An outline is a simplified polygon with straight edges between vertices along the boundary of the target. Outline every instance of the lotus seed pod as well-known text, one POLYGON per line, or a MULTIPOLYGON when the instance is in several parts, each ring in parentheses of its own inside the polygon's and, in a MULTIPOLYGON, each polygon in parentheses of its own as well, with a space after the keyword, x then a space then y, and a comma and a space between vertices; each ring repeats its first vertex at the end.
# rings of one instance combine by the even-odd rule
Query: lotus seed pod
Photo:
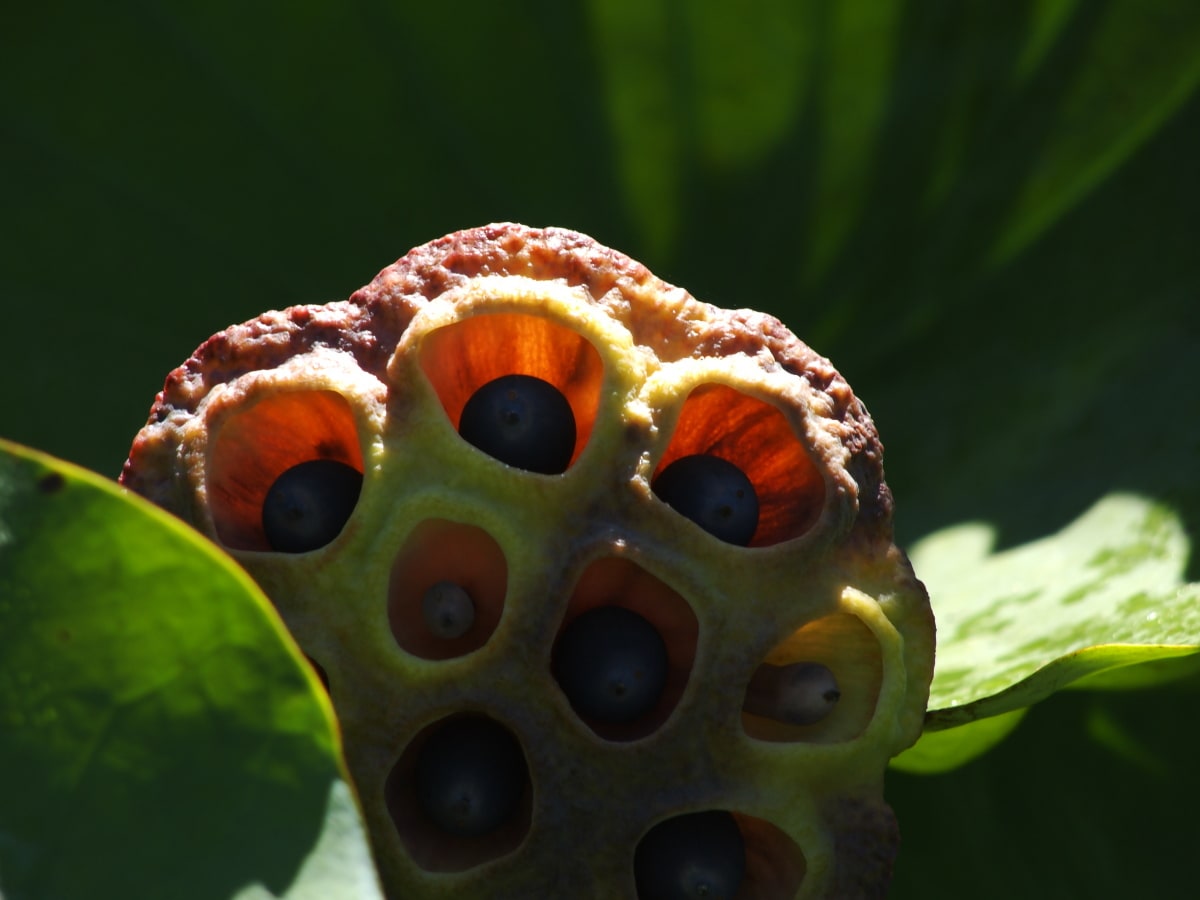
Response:
POLYGON ((122 482, 204 531, 248 569, 272 600, 303 651, 325 673, 382 882, 389 898, 638 897, 638 884, 730 892, 743 900, 874 897, 885 893, 899 833, 882 791, 886 762, 919 736, 932 671, 934 632, 928 597, 892 538, 892 506, 874 423, 839 373, 771 316, 710 306, 580 233, 501 224, 454 233, 410 252, 345 301, 270 312, 211 338, 167 378, 124 468, 122 482), (318 459, 362 476, 299 484, 307 497, 333 496, 295 552, 277 550, 263 523, 279 516, 272 487, 285 472, 318 459), (620 700, 645 672, 655 679, 630 705, 620 700), (711 874, 684 877, 694 859, 713 864, 711 874), (633 616, 587 615, 609 606, 633 616))

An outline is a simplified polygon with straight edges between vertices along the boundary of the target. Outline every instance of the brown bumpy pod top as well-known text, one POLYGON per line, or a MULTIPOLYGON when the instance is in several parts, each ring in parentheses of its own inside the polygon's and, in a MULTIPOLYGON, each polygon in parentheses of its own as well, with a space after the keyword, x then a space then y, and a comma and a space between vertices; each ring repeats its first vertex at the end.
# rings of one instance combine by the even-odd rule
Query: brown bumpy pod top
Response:
POLYGON ((500 224, 454 233, 410 252, 345 301, 270 312, 211 338, 169 377, 132 449, 121 481, 217 540, 261 582, 304 651, 325 672, 385 889, 391 898, 658 897, 817 898, 883 896, 898 838, 894 819, 881 794, 885 763, 919 735, 932 672, 934 629, 926 592, 892 542, 892 507, 874 424, 839 373, 771 316, 715 308, 656 278, 640 264, 572 231, 500 224))

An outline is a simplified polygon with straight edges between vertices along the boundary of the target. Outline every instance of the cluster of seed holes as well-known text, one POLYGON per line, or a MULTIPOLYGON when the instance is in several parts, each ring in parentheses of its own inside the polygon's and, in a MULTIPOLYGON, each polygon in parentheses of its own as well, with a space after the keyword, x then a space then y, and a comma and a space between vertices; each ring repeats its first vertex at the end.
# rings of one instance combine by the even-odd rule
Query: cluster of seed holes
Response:
POLYGON ((481 648, 490 638, 502 617, 507 589, 507 563, 501 547, 486 531, 475 526, 439 519, 429 519, 416 526, 394 559, 389 581, 388 614, 393 635, 403 650, 424 659, 439 660, 462 656, 481 648))
POLYGON ((742 813, 723 810, 706 810, 672 817, 657 823, 641 838, 635 850, 634 871, 638 900, 693 900, 697 898, 725 898, 743 900, 778 900, 795 896, 806 873, 806 860, 798 845, 783 831, 768 821, 742 813))
POLYGON ((507 727, 485 715, 466 714, 449 716, 426 727, 409 743, 390 773, 384 788, 386 806, 400 837, 413 861, 429 872, 464 871, 514 851, 529 830, 532 807, 532 788, 523 747, 507 727))
POLYGON ((576 584, 554 645, 551 667, 553 676, 577 715, 597 735, 611 741, 630 741, 650 735, 666 721, 682 696, 694 662, 699 628, 697 617, 685 599, 663 582, 628 559, 602 558, 588 565, 576 584))
POLYGON ((750 677, 743 705, 742 721, 745 732, 755 739, 779 742, 801 741, 827 743, 851 740, 861 734, 873 717, 882 679, 882 659, 879 644, 871 630, 857 617, 847 613, 835 613, 806 624, 771 651, 750 677))
POLYGON ((603 378, 603 363, 594 346, 576 331, 541 317, 515 313, 488 313, 476 315, 434 331, 425 338, 420 351, 420 363, 448 417, 465 440, 501 462, 519 469, 544 474, 561 474, 576 460, 586 445, 595 424, 603 378))
MULTIPOLYGON (((477 316, 431 334, 422 351, 421 365, 463 439, 504 464, 539 474, 561 474, 580 455, 594 426, 603 371, 592 344, 570 330, 534 316, 494 314, 477 316)), ((222 422, 210 456, 209 491, 219 538, 231 547, 303 554, 336 540, 357 505, 363 470, 353 412, 334 391, 279 393, 222 422)), ((601 737, 622 742, 650 735, 665 722, 681 696, 694 660, 698 623, 687 602, 663 583, 627 560, 607 559, 591 564, 576 586, 554 648, 551 671, 578 716, 601 737)), ((727 544, 762 546, 800 535, 815 523, 824 501, 824 482, 778 409, 723 385, 705 385, 690 394, 652 484, 660 500, 727 544)), ((388 808, 412 859, 429 871, 465 870, 513 851, 528 831, 533 803, 528 767, 518 741, 505 727, 482 715, 456 715, 428 727, 407 746, 384 787, 388 808)), ((492 537, 472 525, 430 519, 413 532, 394 562, 389 588, 389 620, 399 646, 422 658, 445 659, 471 652, 486 643, 502 617, 507 581, 506 558, 492 537)), ((653 827, 638 845, 635 862, 639 897, 791 896, 804 876, 803 855, 790 839, 767 821, 721 811, 676 816, 653 827)), ((875 677, 807 650, 847 624, 808 625, 770 655, 750 680, 742 718, 748 734, 766 740, 834 740, 851 738, 869 719, 878 690, 878 649, 862 622, 847 616, 866 634, 875 653, 875 677), (858 708, 846 711, 836 670, 852 672, 850 689, 869 683, 858 708)))
POLYGON ((336 539, 354 511, 362 481, 363 461, 353 412, 347 400, 333 391, 294 391, 271 395, 229 414, 216 422, 206 472, 208 499, 218 539, 229 548, 296 553, 312 551, 336 539))
POLYGON ((728 543, 746 546, 766 546, 801 536, 817 522, 825 503, 825 483, 818 469, 779 408, 724 385, 708 384, 693 389, 682 407, 669 444, 653 476, 652 487, 660 499, 716 537, 728 543))

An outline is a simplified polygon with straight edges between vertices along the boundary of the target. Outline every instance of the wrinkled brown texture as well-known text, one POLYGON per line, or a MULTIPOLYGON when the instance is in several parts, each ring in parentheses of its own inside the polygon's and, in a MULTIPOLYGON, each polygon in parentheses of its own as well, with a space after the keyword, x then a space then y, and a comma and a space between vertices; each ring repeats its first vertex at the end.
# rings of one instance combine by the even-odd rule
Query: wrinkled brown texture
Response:
POLYGON ((899 831, 893 811, 880 798, 840 797, 829 802, 826 809, 827 821, 834 837, 837 863, 829 896, 846 900, 883 900, 887 895, 895 856, 899 846, 899 831))
MULTIPOLYGON (((782 369, 803 379, 833 402, 833 418, 846 424, 843 440, 852 453, 852 473, 859 487, 859 516, 863 523, 889 539, 893 499, 883 481, 882 446, 869 415, 832 364, 793 335, 777 318, 749 310, 725 310, 700 301, 655 277, 645 266, 576 232, 557 228, 535 230, 509 224, 497 224, 452 234, 412 250, 345 301, 269 312, 211 337, 181 366, 170 373, 151 410, 148 425, 191 413, 212 387, 255 370, 269 369, 318 345, 350 352, 362 368, 384 381, 388 360, 413 316, 429 300, 480 275, 516 275, 586 286, 592 298, 631 331, 637 343, 651 348, 663 363, 690 356, 769 355, 782 369), (626 297, 651 298, 656 302, 632 306, 626 297)), ((121 479, 128 487, 158 501, 154 486, 161 474, 148 470, 144 460, 151 435, 144 431, 132 448, 121 479)))

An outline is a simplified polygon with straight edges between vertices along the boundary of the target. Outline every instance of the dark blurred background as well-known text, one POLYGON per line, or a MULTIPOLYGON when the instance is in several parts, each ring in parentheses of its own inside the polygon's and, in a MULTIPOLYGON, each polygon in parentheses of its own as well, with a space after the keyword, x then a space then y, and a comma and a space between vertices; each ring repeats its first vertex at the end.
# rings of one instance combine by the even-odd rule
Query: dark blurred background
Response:
MULTIPOLYGON (((574 227, 628 253, 706 301, 770 310, 839 367, 874 413, 886 443, 902 543, 965 519, 993 522, 1005 547, 1055 532, 1111 490, 1133 490, 1174 508, 1194 542, 1200 525, 1200 164, 1200 6, 1190 0, 1063 0, 1001 3, 768 0, 743 5, 683 0, 425 4, 397 2, 47 2, 8 9, 0 38, 0 152, 4 233, 0 249, 0 434, 115 476, 165 374, 211 333, 270 308, 342 298, 412 246, 459 228, 502 219, 574 227)), ((1196 694, 1185 684, 1148 693, 1067 695, 1040 706, 997 752, 945 777, 892 776, 890 791, 906 834, 895 897, 1183 896, 1200 786, 1193 772, 1196 694)))

